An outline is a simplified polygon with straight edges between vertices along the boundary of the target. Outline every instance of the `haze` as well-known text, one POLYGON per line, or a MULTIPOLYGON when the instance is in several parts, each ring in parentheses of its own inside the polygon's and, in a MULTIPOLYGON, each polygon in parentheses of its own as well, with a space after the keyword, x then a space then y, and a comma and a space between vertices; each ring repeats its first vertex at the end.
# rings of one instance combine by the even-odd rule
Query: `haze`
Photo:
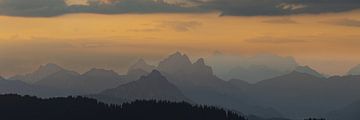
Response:
MULTIPOLYGON (((211 56, 215 50, 231 56, 253 56, 258 54, 267 53, 294 57, 299 64, 309 66, 323 73, 335 75, 343 75, 352 67, 360 63, 359 48, 360 42, 360 11, 355 9, 341 12, 329 12, 313 14, 303 13, 303 14, 267 16, 260 15, 244 16, 239 15, 221 16, 219 12, 186 12, 170 13, 154 12, 150 14, 136 13, 115 14, 77 13, 62 14, 54 16, 26 16, 7 14, 0 15, 0 75, 9 76, 19 73, 26 73, 31 71, 41 64, 48 63, 57 63, 69 68, 82 72, 94 67, 99 67, 113 69, 119 72, 125 72, 129 64, 140 58, 145 58, 155 64, 170 52, 183 51, 196 58, 211 56)), ((66 1, 70 5, 88 5, 87 1, 66 1)), ((112 1, 101 1, 105 3, 112 1)))

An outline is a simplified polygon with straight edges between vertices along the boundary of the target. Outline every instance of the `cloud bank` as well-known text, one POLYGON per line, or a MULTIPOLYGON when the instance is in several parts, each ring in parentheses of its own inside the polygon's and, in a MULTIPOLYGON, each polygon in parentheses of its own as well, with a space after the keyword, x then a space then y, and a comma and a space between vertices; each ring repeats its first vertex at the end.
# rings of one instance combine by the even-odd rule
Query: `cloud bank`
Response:
POLYGON ((224 16, 254 16, 263 15, 268 16, 279 15, 306 14, 311 14, 335 12, 341 12, 353 10, 360 8, 360 0, 0 0, 0 15, 30 17, 48 17, 61 15, 71 13, 87 13, 110 14, 135 13, 197 13, 218 11, 224 16))

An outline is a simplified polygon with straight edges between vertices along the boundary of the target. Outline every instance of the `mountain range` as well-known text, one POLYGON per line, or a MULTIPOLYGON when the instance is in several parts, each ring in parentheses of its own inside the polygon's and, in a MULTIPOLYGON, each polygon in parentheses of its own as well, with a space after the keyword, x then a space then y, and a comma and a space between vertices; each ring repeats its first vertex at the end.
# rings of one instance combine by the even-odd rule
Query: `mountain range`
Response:
POLYGON ((251 65, 247 67, 237 67, 229 71, 227 75, 225 75, 229 78, 234 79, 240 79, 248 81, 246 82, 256 83, 266 79, 278 76, 283 75, 286 73, 284 72, 275 70, 264 65, 251 65))
POLYGON ((237 79, 241 79, 250 83, 254 83, 258 82, 262 80, 268 79, 282 75, 286 74, 294 70, 298 65, 294 58, 290 57, 286 57, 270 54, 261 54, 253 56, 236 56, 223 54, 220 52, 216 52, 205 60, 208 64, 213 67, 214 74, 225 80, 237 79))
POLYGON ((57 65, 52 63, 48 63, 50 64, 42 65, 35 71, 31 73, 23 75, 17 75, 10 78, 10 80, 20 80, 29 83, 34 83, 39 81, 47 77, 60 71, 63 71, 64 69, 57 65))
POLYGON ((197 103, 213 105, 218 105, 223 106, 227 108, 238 110, 245 113, 251 113, 259 116, 266 117, 281 117, 280 113, 273 109, 256 105, 256 103, 249 101, 247 95, 243 93, 241 89, 217 77, 213 72, 211 67, 205 64, 205 61, 202 57, 193 63, 192 63, 187 55, 177 52, 170 55, 162 61, 159 64, 157 68, 166 78, 180 89, 184 94, 186 96, 192 100, 197 103))
POLYGON ((116 87, 116 86, 126 82, 127 81, 123 81, 122 77, 113 71, 109 70, 99 69, 92 69, 84 74, 80 74, 72 71, 64 70, 60 71, 45 78, 33 84, 36 85, 50 87, 54 88, 71 90, 75 93, 87 94, 100 92, 106 89, 116 87))
POLYGON ((256 82, 249 82, 249 78, 255 77, 245 77, 227 80, 220 79, 213 70, 213 68, 208 65, 206 60, 202 58, 192 62, 188 56, 179 52, 176 52, 163 59, 157 66, 148 64, 145 60, 141 59, 130 66, 126 75, 120 75, 111 70, 100 69, 94 68, 82 74, 66 69, 54 64, 43 65, 37 70, 29 74, 12 77, 8 80, 0 77, 0 93, 18 93, 24 95, 29 94, 44 97, 54 96, 81 95, 92 97, 105 102, 118 104, 139 99, 156 99, 174 101, 185 101, 194 103, 219 106, 243 112, 245 114, 253 114, 258 117, 271 118, 287 117, 289 118, 302 119, 309 116, 320 117, 326 116, 328 111, 337 110, 355 101, 360 100, 360 94, 353 91, 360 91, 360 75, 355 75, 326 77, 308 66, 300 66, 291 62, 285 67, 280 67, 257 65, 241 68, 247 74, 240 74, 240 76, 245 76, 249 74, 255 74, 256 71, 262 71, 258 76, 266 75, 263 73, 268 73, 271 78, 260 80, 256 82), (285 68, 290 71, 285 72, 285 68), (276 74, 274 70, 278 71, 276 74))
POLYGON ((0 94, 5 94, 14 93, 22 95, 33 95, 41 97, 48 97, 63 96, 72 95, 70 90, 62 90, 54 88, 47 87, 34 85, 18 80, 7 80, 1 77, 0 78, 0 94))
POLYGON ((360 94, 353 91, 359 91, 360 81, 360 76, 339 76, 327 78, 315 76, 310 74, 295 71, 285 75, 281 76, 259 82, 255 84, 250 84, 244 81, 235 79, 230 81, 229 82, 240 87, 254 102, 261 103, 260 105, 267 105, 283 113, 286 117, 299 119, 305 116, 311 116, 322 117, 326 112, 330 110, 334 110, 340 107, 348 104, 356 100, 360 100, 360 94))
POLYGON ((15 81, 23 81, 30 85, 34 86, 38 86, 56 89, 60 91, 64 90, 69 92, 68 94, 78 95, 83 94, 97 93, 109 88, 113 88, 121 84, 128 82, 129 79, 124 79, 128 77, 118 75, 117 73, 111 70, 99 69, 94 68, 83 74, 80 74, 74 71, 67 70, 55 64, 47 64, 39 67, 39 69, 29 74, 24 75, 21 77, 23 75, 17 75, 9 79, 15 81), (32 80, 31 82, 28 80, 32 80))

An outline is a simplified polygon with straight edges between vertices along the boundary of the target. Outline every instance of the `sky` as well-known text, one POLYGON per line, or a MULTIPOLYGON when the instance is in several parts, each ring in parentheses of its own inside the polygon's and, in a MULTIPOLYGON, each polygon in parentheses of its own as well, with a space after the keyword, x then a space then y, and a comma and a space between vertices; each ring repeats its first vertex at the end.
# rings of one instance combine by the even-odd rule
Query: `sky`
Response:
POLYGON ((9 76, 19 73, 27 73, 37 68, 40 64, 49 63, 56 63, 68 68, 83 72, 93 67, 114 69, 119 72, 125 72, 127 67, 137 59, 144 58, 154 64, 166 56, 177 51, 181 51, 195 58, 210 56, 215 51, 220 51, 225 54, 237 56, 250 56, 263 53, 270 53, 285 56, 293 56, 301 65, 308 65, 323 73, 337 75, 345 74, 350 68, 360 63, 360 2, 356 0, 242 0, 64 0, 0 0, 0 75, 9 76))

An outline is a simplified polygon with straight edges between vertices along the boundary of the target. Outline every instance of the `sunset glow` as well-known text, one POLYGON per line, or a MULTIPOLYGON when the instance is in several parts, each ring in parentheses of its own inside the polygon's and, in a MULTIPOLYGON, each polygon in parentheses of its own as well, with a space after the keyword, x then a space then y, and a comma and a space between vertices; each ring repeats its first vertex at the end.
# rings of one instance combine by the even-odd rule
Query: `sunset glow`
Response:
MULTIPOLYGON (((252 55, 260 53, 269 53, 295 57, 299 63, 311 66, 318 70, 328 74, 344 74, 351 67, 359 63, 360 59, 359 53, 360 37, 360 11, 351 11, 349 12, 314 15, 306 14, 302 15, 280 16, 259 16, 253 17, 219 16, 219 13, 189 14, 128 14, 112 15, 90 14, 71 14, 55 17, 36 17, 32 18, 24 17, 16 17, 0 16, 0 56, 6 58, 1 63, 1 74, 7 75, 11 75, 19 71, 15 70, 9 70, 8 66, 14 65, 21 61, 35 62, 28 65, 20 65, 17 67, 23 67, 19 72, 24 72, 30 70, 42 62, 48 61, 52 61, 64 64, 71 68, 77 69, 81 71, 88 69, 80 66, 75 66, 80 58, 85 56, 92 60, 97 54, 106 57, 115 57, 111 62, 120 61, 120 54, 127 56, 123 61, 129 63, 135 59, 141 57, 149 58, 155 61, 160 59, 159 57, 178 50, 189 52, 192 56, 201 57, 205 57, 217 50, 227 54, 236 55, 252 55), (54 58, 43 56, 54 56, 54 58), (347 25, 346 22, 352 22, 347 25)), ((96 61, 96 65, 102 65, 99 67, 109 67, 111 63, 107 63, 105 59, 101 61, 96 61)), ((128 66, 122 65, 118 65, 112 68, 122 72, 128 66)))

